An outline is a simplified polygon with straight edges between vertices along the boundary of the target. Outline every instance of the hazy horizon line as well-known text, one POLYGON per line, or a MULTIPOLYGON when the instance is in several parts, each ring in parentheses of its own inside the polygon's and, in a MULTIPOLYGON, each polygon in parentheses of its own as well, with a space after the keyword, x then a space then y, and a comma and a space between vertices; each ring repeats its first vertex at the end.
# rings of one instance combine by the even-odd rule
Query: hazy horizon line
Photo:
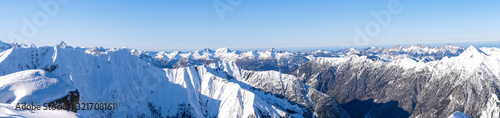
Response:
MULTIPOLYGON (((466 48, 469 46, 473 46, 478 48, 481 47, 500 47, 500 41, 474 41, 470 42, 464 41, 459 41, 455 42, 451 42, 427 43, 413 43, 391 44, 376 44, 357 46, 315 46, 293 47, 280 47, 258 48, 229 48, 228 49, 236 51, 251 51, 255 50, 260 51, 264 51, 272 48, 276 50, 283 51, 290 51, 294 52, 307 51, 326 50, 330 51, 334 51, 351 48, 360 49, 365 49, 371 47, 376 47, 389 48, 391 47, 400 45, 401 46, 410 46, 420 44, 425 46, 436 47, 440 47, 449 44, 466 48)), ((221 47, 213 49, 211 48, 186 49, 145 49, 129 47, 124 46, 118 47, 91 46, 85 46, 71 45, 65 44, 69 46, 76 47, 83 47, 88 48, 97 47, 101 47, 109 49, 116 48, 123 48, 123 47, 131 49, 135 49, 143 51, 151 51, 158 52, 162 51, 171 52, 178 51, 185 52, 189 52, 206 49, 210 49, 213 50, 221 48, 226 48, 228 47, 221 47)), ((39 47, 50 46, 55 46, 59 44, 50 45, 47 45, 39 46, 35 44, 35 46, 39 47)), ((13 43, 3 42, 10 44, 17 43, 19 42, 11 42, 13 43)), ((33 44, 31 44, 19 43, 20 44, 28 45, 28 46, 33 44)), ((61 41, 61 42, 65 42, 66 43, 65 41, 61 41)), ((2 43, 3 41, 0 40, 2 43)))

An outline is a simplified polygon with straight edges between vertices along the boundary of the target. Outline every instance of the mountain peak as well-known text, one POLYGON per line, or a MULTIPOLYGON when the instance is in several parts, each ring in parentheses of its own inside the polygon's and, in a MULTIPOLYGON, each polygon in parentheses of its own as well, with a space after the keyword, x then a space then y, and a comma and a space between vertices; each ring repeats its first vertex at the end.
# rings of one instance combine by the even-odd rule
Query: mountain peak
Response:
POLYGON ((226 47, 227 48, 220 48, 216 49, 216 52, 223 52, 228 53, 226 52, 231 52, 231 50, 230 49, 226 47))
POLYGON ((32 44, 28 47, 31 48, 37 48, 35 44, 32 44))
POLYGON ((201 50, 201 52, 207 52, 211 53, 214 52, 214 51, 208 48, 204 48, 206 49, 201 50))
POLYGON ((420 43, 418 43, 414 46, 422 47, 423 45, 420 43))
POLYGON ((65 42, 63 41, 61 41, 57 46, 61 48, 66 48, 67 46, 65 42))
POLYGON ((175 51, 170 54, 173 54, 177 55, 182 52, 180 51, 175 51))
POLYGON ((442 46, 442 48, 462 48, 460 46, 456 46, 449 43, 447 43, 447 44, 442 46))
POLYGON ((450 43, 448 43, 446 44, 442 47, 449 46, 455 46, 450 43))
POLYGON ((465 51, 460 54, 461 57, 472 58, 480 55, 481 53, 481 51, 476 48, 475 47, 471 45, 471 46, 468 47, 465 51))
POLYGON ((28 47, 28 45, 21 43, 15 42, 11 44, 11 47, 18 48, 24 48, 28 47))
POLYGON ((265 51, 267 52, 276 52, 276 49, 272 48, 270 48, 265 51))
POLYGON ((470 45, 465 51, 465 52, 470 51, 478 52, 477 48, 473 47, 475 46, 470 45))
POLYGON ((415 45, 409 46, 412 47, 425 48, 429 48, 429 46, 428 45, 424 45, 420 43, 418 43, 415 45))
POLYGON ((317 53, 324 52, 326 50, 320 49, 314 52, 317 53))

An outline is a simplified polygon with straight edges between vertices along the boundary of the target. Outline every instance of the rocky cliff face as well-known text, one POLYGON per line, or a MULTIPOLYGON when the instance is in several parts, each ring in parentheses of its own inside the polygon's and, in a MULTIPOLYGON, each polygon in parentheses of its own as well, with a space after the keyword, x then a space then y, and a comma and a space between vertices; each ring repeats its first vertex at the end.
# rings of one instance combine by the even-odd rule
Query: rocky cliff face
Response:
MULTIPOLYGON (((358 105, 357 107, 364 109, 374 110, 378 109, 377 106, 364 106, 367 104, 356 104, 362 101, 373 101, 373 103, 390 103, 395 101, 397 106, 410 114, 413 117, 446 117, 456 111, 461 111, 473 117, 486 116, 489 114, 498 115, 498 112, 492 113, 487 111, 500 108, 493 102, 496 102, 500 93, 498 84, 500 71, 499 58, 500 53, 498 48, 483 48, 479 51, 473 47, 469 47, 465 52, 458 56, 429 62, 417 62, 411 59, 407 58, 400 59, 389 62, 369 59, 365 56, 352 56, 341 58, 319 58, 308 62, 290 73, 301 78, 302 82, 306 83, 312 87, 336 98, 341 104, 358 105)), ((371 112, 360 112, 366 115, 385 117, 385 115, 371 112)), ((354 113, 349 109, 344 109, 348 112, 354 113)))
MULTIPOLYGON (((290 102, 299 106, 305 108, 306 113, 303 117, 309 117, 313 116, 318 117, 331 117, 333 118, 337 117, 341 118, 350 117, 340 106, 336 100, 330 96, 320 92, 315 89, 310 87, 303 83, 296 77, 292 75, 287 74, 283 74, 277 71, 254 71, 239 69, 238 68, 236 63, 230 63, 225 62, 221 63, 211 64, 211 68, 218 68, 219 70, 223 70, 227 73, 231 75, 232 80, 229 81, 234 81, 237 83, 244 83, 249 85, 251 90, 255 90, 262 91, 272 94, 280 98, 286 99, 290 102)), ((288 111, 293 113, 294 111, 288 111)))

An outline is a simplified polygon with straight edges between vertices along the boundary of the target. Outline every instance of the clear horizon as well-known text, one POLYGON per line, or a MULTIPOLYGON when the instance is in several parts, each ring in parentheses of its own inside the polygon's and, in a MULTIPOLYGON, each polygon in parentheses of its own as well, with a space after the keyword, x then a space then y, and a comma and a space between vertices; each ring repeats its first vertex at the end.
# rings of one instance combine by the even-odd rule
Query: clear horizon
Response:
POLYGON ((282 49, 296 47, 361 47, 383 45, 414 44, 420 43, 425 44, 500 41, 500 15, 499 1, 489 0, 480 2, 466 1, 396 0, 374 1, 283 1, 261 1, 237 0, 230 2, 225 0, 189 1, 178 0, 153 2, 129 1, 109 1, 45 0, 35 1, 25 0, 0 1, 3 6, 0 14, 5 18, 0 21, 0 40, 7 43, 17 42, 29 44, 33 43, 38 46, 53 46, 63 40, 71 46, 102 47, 110 48, 119 47, 126 47, 144 50, 197 50, 206 48, 215 49, 225 47, 232 49, 262 49, 273 48, 282 49))
MULTIPOLYGON (((251 50, 264 51, 272 48, 281 51, 289 51, 293 52, 310 51, 324 50, 331 51, 336 51, 344 49, 352 48, 359 49, 365 49, 371 47, 375 47, 388 48, 400 45, 401 46, 406 46, 404 47, 420 44, 424 46, 435 47, 441 47, 445 45, 450 44, 455 46, 459 46, 463 48, 467 48, 470 46, 474 46, 475 48, 488 47, 493 47, 500 48, 500 41, 482 41, 480 42, 465 42, 443 43, 418 43, 396 44, 387 44, 375 45, 359 46, 355 47, 341 46, 336 46, 314 47, 277 47, 257 48, 227 48, 232 51, 253 51, 251 50)), ((163 51, 170 52, 178 51, 185 52, 190 52, 194 51, 207 49, 207 48, 191 49, 178 49, 156 50, 142 49, 138 48, 126 47, 124 48, 135 49, 142 51, 148 51, 159 52, 163 51)), ((101 47, 103 46, 93 46, 89 47, 77 45, 68 44, 65 42, 67 46, 76 47, 83 47, 87 48, 96 47, 101 47)), ((36 45, 37 47, 50 46, 56 46, 62 42, 59 42, 59 43, 51 45, 47 45, 39 46, 41 45, 36 45)), ((122 47, 102 47, 104 48, 109 48, 107 49, 116 48, 123 48, 123 45, 122 47)), ((226 48, 228 47, 218 47, 216 48, 208 48, 208 49, 215 50, 219 48, 226 48)), ((29 46, 31 44, 24 44, 29 46)))

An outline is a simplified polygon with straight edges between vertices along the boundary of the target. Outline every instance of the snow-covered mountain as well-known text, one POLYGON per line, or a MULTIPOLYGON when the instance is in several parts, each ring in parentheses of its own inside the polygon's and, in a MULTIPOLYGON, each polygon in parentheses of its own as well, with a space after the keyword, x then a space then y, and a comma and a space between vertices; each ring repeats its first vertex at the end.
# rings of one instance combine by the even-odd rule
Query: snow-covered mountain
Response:
POLYGON ((360 52, 369 57, 374 56, 371 58, 375 57, 382 60, 389 61, 395 60, 395 59, 408 57, 413 60, 426 62, 430 61, 439 60, 445 57, 450 57, 457 56, 462 52, 464 51, 464 48, 458 46, 454 46, 450 44, 447 44, 441 47, 435 47, 425 46, 421 44, 416 44, 418 45, 414 45, 406 47, 398 45, 399 46, 394 46, 390 48, 380 48, 372 47, 365 49, 360 50, 360 52))
POLYGON ((348 113, 362 115, 352 117, 359 117, 368 115, 372 116, 387 117, 398 113, 402 116, 421 117, 444 117, 448 116, 456 111, 460 111, 468 115, 475 117, 496 117, 500 114, 498 105, 498 101, 500 76, 500 49, 496 48, 482 48, 478 50, 474 47, 470 46, 462 53, 455 57, 443 57, 442 59, 428 62, 422 61, 416 61, 410 57, 400 58, 388 62, 380 60, 373 60, 365 56, 358 56, 354 55, 338 58, 317 58, 308 62, 290 73, 301 78, 302 82, 335 98, 342 104, 348 106, 364 107, 365 111, 359 109, 343 107, 348 113), (384 110, 379 108, 381 103, 386 106, 384 110), (378 108, 377 112, 367 112, 378 108), (387 114, 387 112, 400 111, 396 113, 387 114), (370 107, 366 107, 366 104, 374 104, 370 107), (393 108, 386 107, 393 106, 393 108))
POLYGON ((435 47, 423 46, 420 44, 407 47, 401 46, 397 46, 390 48, 381 48, 369 47, 371 48, 357 50, 353 48, 343 50, 335 51, 320 50, 312 52, 303 51, 299 52, 279 51, 272 48, 265 51, 255 51, 257 50, 243 52, 237 51, 232 51, 227 48, 221 48, 214 50, 208 49, 198 50, 190 52, 182 52, 178 51, 170 52, 156 52, 132 50, 133 54, 138 56, 150 64, 160 68, 175 68, 186 67, 192 65, 200 65, 212 63, 219 61, 226 60, 233 61, 240 67, 247 70, 257 70, 255 71, 272 70, 287 73, 295 69, 312 59, 319 57, 343 57, 351 55, 358 55, 360 56, 365 55, 372 59, 390 61, 395 59, 408 57, 415 60, 427 62, 428 61, 438 60, 444 57, 458 56, 464 49, 458 46, 454 46, 450 44, 445 45, 442 47, 435 47))
MULTIPOLYGON (((104 50, 73 48, 62 43, 53 47, 12 48, 0 53, 0 83, 4 84, 0 89, 5 97, 0 99, 4 106, 11 106, 16 104, 18 100, 22 100, 30 98, 41 98, 48 99, 34 103, 56 102, 59 98, 73 94, 69 90, 76 91, 79 97, 78 102, 82 103, 111 102, 117 104, 116 110, 79 110, 75 116, 94 117, 265 117, 269 116, 274 117, 350 117, 340 106, 335 99, 306 86, 291 75, 271 71, 259 72, 255 71, 254 74, 267 73, 275 74, 260 78, 270 82, 280 81, 275 88, 287 85, 278 92, 272 91, 245 80, 242 74, 248 72, 238 68, 234 62, 220 62, 209 65, 203 65, 172 69, 164 68, 158 68, 147 63, 134 54, 133 49, 119 48, 104 50), (32 90, 27 90, 19 86, 29 86, 33 84, 39 85, 40 82, 45 83, 32 90), (67 86, 66 92, 58 86, 67 86), (53 89, 54 93, 42 94, 53 89), (31 81, 18 80, 22 77, 31 81), (287 76, 286 80, 282 80, 281 76, 287 76), (328 112, 317 112, 322 110, 328 110, 328 112), (32 75, 25 78, 24 74, 32 75), (32 91, 30 92, 17 92, 19 91, 32 91), (16 93, 26 93, 26 95, 16 93)), ((5 113, 9 115, 31 116, 34 114, 22 114, 8 107, 2 107, 14 112, 5 113)))
POLYGON ((310 52, 305 51, 299 52, 279 51, 271 48, 265 51, 234 51, 224 48, 214 50, 208 49, 189 52, 162 52, 142 51, 128 48, 72 47, 63 42, 55 46, 39 47, 32 45, 0 43, 0 113, 0 117, 4 116, 49 117, 54 114, 69 117, 278 117, 446 117, 460 113, 474 117, 498 117, 500 113, 498 96, 500 92, 498 84, 500 73, 500 48, 476 48, 472 46, 466 49, 451 45, 436 47, 423 46, 419 44, 407 47, 399 46, 388 48, 378 48, 356 49, 352 48, 336 51, 321 50, 310 52), (116 110, 81 110, 76 112, 40 111, 24 112, 11 108, 20 101, 33 102, 37 103, 56 102, 68 104, 105 102, 117 104, 116 110))

